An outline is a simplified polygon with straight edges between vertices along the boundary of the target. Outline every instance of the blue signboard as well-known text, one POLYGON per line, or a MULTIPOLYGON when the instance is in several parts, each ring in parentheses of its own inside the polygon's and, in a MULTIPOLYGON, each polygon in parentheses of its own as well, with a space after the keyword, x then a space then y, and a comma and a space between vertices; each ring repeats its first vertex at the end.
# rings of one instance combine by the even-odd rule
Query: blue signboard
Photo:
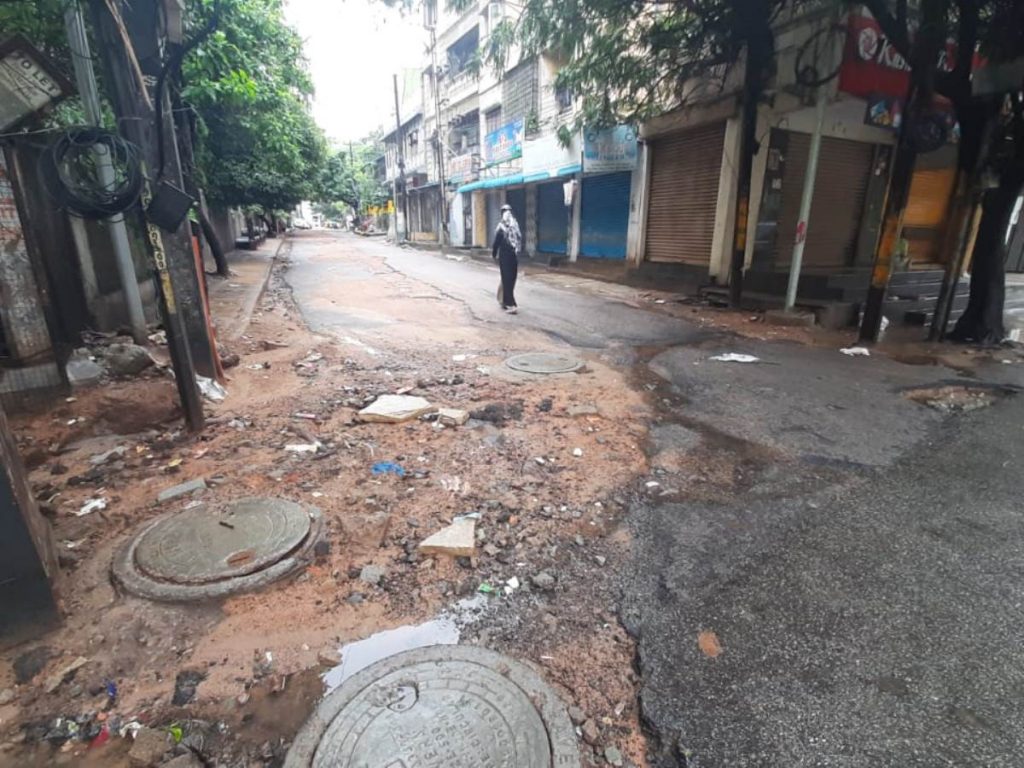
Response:
POLYGON ((612 128, 602 129, 586 129, 584 133, 583 168, 585 173, 600 173, 614 171, 630 170, 635 167, 637 160, 637 132, 633 126, 617 126, 612 128))
POLYGON ((519 119, 500 128, 486 135, 484 141, 485 161, 490 165, 507 161, 521 157, 524 137, 524 119, 519 119))

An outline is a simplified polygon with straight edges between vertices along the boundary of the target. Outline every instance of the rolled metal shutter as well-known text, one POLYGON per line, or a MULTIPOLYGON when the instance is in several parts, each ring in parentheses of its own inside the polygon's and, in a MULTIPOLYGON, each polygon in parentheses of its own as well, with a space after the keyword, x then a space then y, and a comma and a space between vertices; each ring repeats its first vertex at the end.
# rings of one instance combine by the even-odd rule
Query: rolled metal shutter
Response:
POLYGON ((717 201, 724 143, 725 123, 715 123, 651 142, 651 169, 645 251, 646 260, 657 262, 677 262, 695 265, 709 266, 717 208, 717 201))
POLYGON ((486 208, 487 230, 488 228, 487 236, 488 240, 487 247, 491 247, 500 218, 501 192, 497 191, 488 191, 485 198, 486 208))
MULTIPOLYGON (((804 268, 824 270, 844 267, 853 263, 873 158, 874 144, 827 137, 823 137, 803 257, 804 268)), ((782 204, 777 231, 775 263, 777 267, 788 266, 791 261, 811 138, 808 134, 788 132, 788 145, 785 156, 782 204)))
POLYGON ((628 171, 588 177, 584 177, 581 193, 581 235, 580 254, 586 257, 625 259, 626 253, 630 191, 632 173, 628 171))
POLYGON ((538 185, 537 209, 538 223, 537 248, 539 252, 554 254, 566 254, 568 229, 567 220, 568 215, 564 201, 563 181, 556 181, 538 185))
POLYGON ((945 232, 945 225, 956 175, 956 167, 932 169, 917 169, 914 173, 906 209, 904 214, 903 235, 908 242, 910 258, 914 263, 921 264, 937 263, 941 261, 942 238, 945 232))

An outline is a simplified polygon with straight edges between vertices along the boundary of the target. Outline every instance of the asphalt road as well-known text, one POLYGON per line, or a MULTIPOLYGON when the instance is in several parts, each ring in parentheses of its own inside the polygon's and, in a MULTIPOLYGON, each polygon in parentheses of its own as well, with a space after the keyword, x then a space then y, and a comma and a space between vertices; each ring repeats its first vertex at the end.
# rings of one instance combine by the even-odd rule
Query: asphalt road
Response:
MULTIPOLYGON (((366 266, 345 260, 345 248, 382 257, 386 266, 468 307, 471 322, 522 324, 582 349, 656 347, 658 354, 622 355, 623 364, 637 365, 658 404, 650 450, 695 455, 699 464, 758 455, 734 491, 713 497, 687 494, 695 476, 663 471, 658 482, 681 489, 664 497, 639 489, 629 520, 634 536, 632 569, 622 575, 621 621, 638 640, 642 711, 660 767, 731 768, 746 766, 1002 767, 1024 766, 1024 482, 1024 395, 1002 394, 990 408, 948 416, 905 398, 908 389, 938 384, 1021 384, 1023 365, 993 366, 970 378, 936 366, 910 366, 880 357, 848 358, 833 350, 745 340, 706 331, 657 311, 527 277, 518 291, 522 314, 508 319, 495 306, 496 269, 474 262, 458 262, 377 242, 339 238, 337 260, 308 260, 301 237, 295 244, 289 278, 300 306, 326 281, 367 278, 366 266), (718 363, 708 358, 721 351, 754 353, 760 364, 718 363), (697 643, 700 633, 713 633, 722 653, 710 656, 697 643)), ((388 319, 347 316, 344 306, 303 308, 314 328, 337 330, 388 319)))

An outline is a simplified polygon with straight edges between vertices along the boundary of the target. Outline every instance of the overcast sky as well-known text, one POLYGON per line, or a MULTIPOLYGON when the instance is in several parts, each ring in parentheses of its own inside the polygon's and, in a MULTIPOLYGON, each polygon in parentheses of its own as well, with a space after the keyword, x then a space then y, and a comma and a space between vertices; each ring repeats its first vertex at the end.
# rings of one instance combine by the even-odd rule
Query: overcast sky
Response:
POLYGON ((309 59, 315 87, 314 116, 329 137, 342 142, 359 139, 378 126, 389 124, 393 117, 392 75, 405 67, 414 67, 421 63, 425 44, 425 33, 419 23, 420 15, 414 12, 406 19, 380 2, 369 0, 287 0, 286 17, 305 40, 305 53, 309 59))

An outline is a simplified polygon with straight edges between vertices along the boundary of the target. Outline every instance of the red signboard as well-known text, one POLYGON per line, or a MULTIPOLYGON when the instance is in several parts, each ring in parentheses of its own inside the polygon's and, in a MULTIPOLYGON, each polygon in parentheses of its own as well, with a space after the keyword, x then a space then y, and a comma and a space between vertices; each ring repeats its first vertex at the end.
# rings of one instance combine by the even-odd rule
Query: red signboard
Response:
MULTIPOLYGON (((910 66, 887 37, 873 18, 855 12, 850 15, 842 65, 839 77, 839 90, 863 98, 871 96, 884 96, 894 98, 905 98, 910 80, 910 66)), ((951 70, 954 62, 955 46, 951 40, 940 54, 938 68, 947 71, 951 70)))

